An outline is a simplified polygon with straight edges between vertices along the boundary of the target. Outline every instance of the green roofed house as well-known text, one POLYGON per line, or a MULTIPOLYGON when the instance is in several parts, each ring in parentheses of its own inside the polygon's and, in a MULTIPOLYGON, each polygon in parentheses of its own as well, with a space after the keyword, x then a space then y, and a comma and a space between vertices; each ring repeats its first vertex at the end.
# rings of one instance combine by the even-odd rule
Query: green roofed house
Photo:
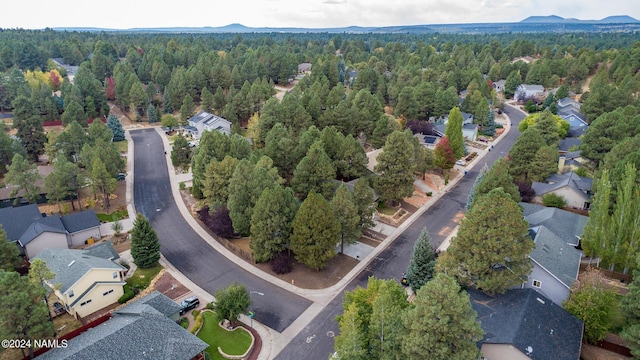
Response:
POLYGON ((149 359, 160 360, 188 360, 200 356, 209 345, 177 324, 174 318, 180 309, 179 305, 160 293, 156 291, 112 313, 109 319, 96 326, 91 328, 68 340, 67 346, 52 349, 39 356, 38 359, 75 360, 86 359, 119 360, 149 359))

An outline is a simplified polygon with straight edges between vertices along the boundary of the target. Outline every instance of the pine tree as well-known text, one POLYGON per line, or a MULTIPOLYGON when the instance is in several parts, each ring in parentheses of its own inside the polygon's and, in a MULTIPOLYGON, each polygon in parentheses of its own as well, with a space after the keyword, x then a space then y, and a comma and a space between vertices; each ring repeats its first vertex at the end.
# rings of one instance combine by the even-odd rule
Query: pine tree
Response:
POLYGON ((180 109, 180 119, 183 124, 187 123, 189 118, 191 118, 194 114, 195 109, 195 105, 192 96, 188 94, 184 97, 182 105, 180 109))
POLYGON ((303 199, 311 190, 321 194, 327 198, 331 195, 334 185, 333 181, 336 176, 335 168, 327 154, 324 151, 322 142, 318 141, 311 146, 306 155, 295 168, 293 177, 291 181, 291 186, 299 197, 303 199))
POLYGON ((156 110, 153 104, 150 103, 147 108, 147 118, 149 123, 154 123, 158 122, 158 115, 156 112, 156 110))
POLYGON ((513 286, 521 284, 524 277, 528 276, 531 270, 531 262, 528 256, 534 248, 534 244, 528 234, 528 222, 524 220, 520 206, 500 187, 477 199, 475 204, 460 223, 457 235, 451 242, 451 246, 439 258, 436 268, 456 277, 461 284, 473 285, 489 294, 502 293, 513 286))
POLYGON ((371 228, 375 225, 374 216, 377 205, 374 199, 375 195, 373 190, 369 185, 367 178, 359 178, 354 186, 353 201, 356 206, 359 219, 359 225, 362 230, 365 230, 371 228))
MULTIPOLYGON (((503 157, 495 162, 487 172, 477 178, 480 179, 474 187, 470 195, 475 200, 488 193, 492 190, 501 187, 506 193, 510 195, 511 199, 516 202, 520 202, 521 200, 519 191, 508 171, 508 167, 503 157)), ((467 210, 473 207, 473 201, 468 206, 467 210)))
POLYGON ((298 202, 290 188, 278 185, 274 187, 265 189, 256 203, 251 218, 251 240, 250 244, 255 261, 262 262, 271 260, 274 256, 288 248, 292 229, 292 224, 298 209, 298 202))
POLYGON ((400 131, 395 131, 387 137, 387 140, 382 152, 377 157, 378 163, 373 170, 380 175, 376 179, 375 187, 380 199, 391 204, 396 204, 404 198, 410 196, 413 192, 413 184, 414 180, 413 171, 415 166, 413 157, 414 153, 412 145, 407 139, 404 133, 400 131))
POLYGON ((140 213, 138 213, 134 222, 133 228, 131 232, 131 254, 136 265, 141 268, 150 268, 156 266, 160 257, 160 245, 157 234, 146 217, 140 213))
POLYGON ((123 128, 118 118, 114 115, 109 115, 107 118, 107 126, 113 133, 113 142, 117 142, 122 141, 125 139, 125 133, 123 128))
POLYGON ((344 244, 348 245, 356 243, 362 234, 360 223, 360 219, 358 215, 358 210, 353 201, 353 195, 343 183, 337 189, 330 203, 330 205, 336 218, 340 224, 339 240, 341 248, 340 252, 344 254, 344 244))
POLYGON ((229 191, 228 190, 229 182, 238 163, 237 159, 227 155, 220 163, 213 158, 206 169, 204 182, 203 183, 203 194, 210 209, 215 209, 227 203, 229 191))
POLYGON ((529 127, 523 132, 519 136, 509 152, 509 172, 516 181, 528 181, 527 177, 534 159, 536 153, 545 143, 544 139, 537 128, 533 127, 529 127))
POLYGON ((172 103, 172 97, 166 86, 165 86, 162 99, 163 111, 164 114, 170 114, 174 112, 174 111, 172 103))
POLYGON ((559 141, 558 126, 557 122, 553 115, 550 111, 546 110, 547 111, 542 112, 533 126, 539 130, 547 146, 557 147, 559 141))
POLYGON ((458 159, 464 156, 464 140, 462 132, 463 118, 461 111, 458 107, 454 107, 449 113, 448 120, 446 126, 445 135, 449 140, 452 149, 456 159, 458 159))
POLYGON ((27 159, 23 158, 18 152, 13 157, 4 178, 5 183, 8 184, 15 185, 15 186, 8 195, 12 197, 17 197, 13 204, 17 204, 19 200, 18 197, 19 196, 34 204, 38 198, 40 193, 40 189, 36 184, 37 181, 41 179, 35 164, 30 164, 27 159))
POLYGON ((362 145, 350 134, 342 139, 342 141, 334 162, 337 169, 338 176, 343 179, 352 179, 361 176, 367 168, 368 159, 362 145))
POLYGON ((2 225, 0 223, 0 269, 7 272, 14 271, 19 264, 21 260, 19 255, 19 251, 15 243, 7 239, 6 233, 2 225))
POLYGON ((538 149, 531 164, 527 177, 529 181, 545 182, 547 178, 558 170, 558 153, 557 146, 543 146, 538 149))
POLYGON ((484 177, 489 170, 488 165, 485 163, 483 167, 480 170, 474 182, 474 184, 471 190, 467 199, 467 202, 465 206, 466 211, 470 210, 476 198, 477 198, 476 193, 478 187, 484 177))
POLYGON ((432 279, 434 275, 435 260, 435 254, 427 228, 424 228, 414 245, 413 251, 408 269, 406 275, 409 284, 414 292, 417 292, 421 287, 432 279))
POLYGON ((476 342, 482 339, 483 333, 480 323, 476 321, 476 313, 471 306, 468 294, 460 288, 454 279, 444 274, 440 273, 417 292, 412 308, 402 314, 403 322, 408 333, 403 339, 402 346, 402 353, 405 359, 413 360, 432 359, 465 360, 478 358, 479 354, 476 342))
MULTIPOLYGON (((2 325, 0 328, 0 337, 3 339, 19 339, 23 340, 44 339, 51 339, 54 335, 54 328, 48 314, 49 310, 43 300, 46 295, 45 288, 30 282, 28 277, 24 276, 20 276, 17 272, 7 272, 0 270, 0 322, 2 325)), ((29 357, 33 359, 33 347, 29 347, 29 357)), ((23 355, 26 355, 23 349, 23 355)))
POLYGON ((340 225, 334 215, 329 204, 322 195, 311 191, 305 200, 301 205, 295 217, 293 224, 293 233, 291 237, 291 250, 296 254, 296 260, 318 271, 324 268, 327 261, 336 256, 336 247, 338 240, 338 236, 340 229, 340 225))

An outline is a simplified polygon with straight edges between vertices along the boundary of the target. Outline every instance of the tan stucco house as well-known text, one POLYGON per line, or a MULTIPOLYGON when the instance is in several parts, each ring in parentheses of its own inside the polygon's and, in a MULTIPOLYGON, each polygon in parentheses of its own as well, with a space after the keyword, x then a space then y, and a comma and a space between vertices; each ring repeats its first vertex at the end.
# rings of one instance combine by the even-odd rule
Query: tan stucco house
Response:
POLYGON ((581 177, 573 172, 569 172, 562 174, 554 174, 546 179, 546 183, 536 182, 532 182, 532 188, 535 192, 534 202, 541 203, 544 195, 549 193, 553 193, 564 198, 567 206, 575 209, 588 210, 590 207, 591 198, 592 194, 591 189, 593 180, 585 177, 581 177))
POLYGON ((55 274, 54 278, 46 282, 47 286, 53 291, 64 309, 70 314, 77 318, 81 318, 115 303, 123 294, 124 279, 127 269, 113 261, 118 257, 114 250, 106 249, 100 249, 101 246, 113 248, 110 243, 101 243, 98 247, 85 250, 50 248, 42 250, 35 258, 43 260, 49 269, 55 274))

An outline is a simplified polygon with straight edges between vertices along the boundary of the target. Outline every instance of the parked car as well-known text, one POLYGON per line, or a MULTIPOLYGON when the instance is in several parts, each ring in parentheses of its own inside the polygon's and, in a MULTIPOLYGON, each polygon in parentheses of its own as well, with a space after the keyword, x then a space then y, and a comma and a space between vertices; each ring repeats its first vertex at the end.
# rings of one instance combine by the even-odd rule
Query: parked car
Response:
POLYGON ((199 300, 196 296, 192 296, 182 301, 181 305, 180 315, 184 315, 186 312, 199 306, 199 300))
POLYGON ((460 159, 461 160, 457 160, 455 163, 456 165, 465 166, 466 164, 466 162, 464 160, 460 159))

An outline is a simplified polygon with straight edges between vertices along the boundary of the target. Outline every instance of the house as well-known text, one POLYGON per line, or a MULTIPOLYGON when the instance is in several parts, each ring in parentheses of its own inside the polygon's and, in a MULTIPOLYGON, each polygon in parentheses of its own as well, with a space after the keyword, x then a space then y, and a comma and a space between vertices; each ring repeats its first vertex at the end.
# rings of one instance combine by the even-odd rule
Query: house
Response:
POLYGON ((519 61, 521 61, 527 64, 529 64, 538 59, 536 59, 530 56, 525 56, 523 57, 518 57, 514 58, 511 62, 511 64, 513 64, 519 61))
MULTIPOLYGON (((28 201, 19 197, 24 193, 21 191, 15 196, 11 196, 10 193, 14 190, 15 186, 9 183, 6 187, 0 188, 0 208, 11 207, 17 198, 20 203, 20 205, 24 205, 28 204, 28 201)), ((41 203, 46 202, 46 193, 44 184, 44 180, 53 170, 53 166, 48 165, 46 166, 39 165, 37 168, 40 178, 35 181, 35 185, 40 189, 39 194, 39 199, 35 202, 41 203)))
POLYGON ((0 208, 0 223, 7 233, 7 239, 17 243, 21 253, 30 259, 44 249, 49 248, 65 249, 86 243, 89 238, 97 239, 101 238, 100 223, 94 211, 89 210, 61 217, 56 214, 48 216, 41 214, 36 203, 19 207, 0 208))
POLYGON ((586 117, 578 111, 573 109, 566 109, 561 111, 559 110, 557 114, 558 116, 567 121, 570 125, 570 129, 575 129, 583 127, 588 127, 589 125, 586 120, 586 117))
POLYGON ((553 193, 560 196, 565 199, 567 206, 577 209, 585 210, 589 210, 592 193, 591 192, 593 179, 579 176, 573 172, 569 172, 564 174, 554 174, 547 178, 547 183, 535 182, 532 183, 532 187, 535 192, 534 202, 541 202, 542 196, 549 193, 553 193))
POLYGON ((559 99, 557 102, 557 106, 558 112, 560 112, 564 110, 574 110, 579 112, 581 108, 581 104, 577 101, 576 101, 569 97, 564 97, 566 98, 559 99))
POLYGON ((572 152, 561 153, 558 160, 558 174, 562 174, 568 172, 574 172, 580 168, 584 168, 586 160, 581 157, 581 151, 576 151, 572 152))
POLYGON ((310 63, 302 63, 298 64, 298 73, 301 74, 310 73, 312 68, 312 64, 310 63))
POLYGON ((565 154, 571 151, 572 150, 578 149, 582 144, 582 139, 578 138, 570 137, 568 137, 564 139, 560 139, 558 146, 559 152, 561 154, 565 154))
POLYGON ((423 136, 423 140, 422 142, 427 148, 434 149, 440 139, 441 138, 433 135, 425 135, 423 136))
POLYGON ((504 92, 505 85, 506 81, 503 79, 500 80, 493 83, 493 86, 497 93, 498 92, 504 92))
POLYGON ((188 125, 184 127, 185 132, 193 136, 194 138, 199 139, 202 135, 204 131, 218 131, 226 135, 230 135, 231 131, 231 122, 219 116, 203 111, 188 119, 188 125))
POLYGON ((534 85, 520 84, 516 89, 514 96, 514 100, 519 101, 525 101, 529 99, 536 98, 544 97, 544 87, 541 85, 534 85))
POLYGON ((114 312, 109 316, 107 320, 91 328, 68 340, 66 347, 59 347, 49 350, 37 358, 42 360, 55 359, 146 359, 187 360, 195 358, 203 353, 209 345, 177 324, 174 318, 179 311, 179 306, 165 296, 156 291, 114 312))
MULTIPOLYGON (((475 141, 477 137, 478 130, 478 126, 475 124, 473 124, 474 116, 471 114, 462 111, 463 121, 463 125, 462 129, 463 137, 464 138, 469 141, 475 141)), ((446 132, 446 125, 448 122, 448 115, 446 116, 435 120, 436 126, 433 127, 433 131, 435 135, 440 137, 444 137, 446 132)))
POLYGON ((580 261, 583 253, 577 249, 588 217, 560 209, 525 203, 521 203, 524 218, 529 222, 529 232, 536 246, 529 256, 533 263, 533 268, 525 287, 533 289, 552 300, 557 306, 562 306, 562 302, 567 299, 570 293, 570 288, 578 276, 580 261))
POLYGON ((492 297, 471 288, 469 292, 472 307, 477 312, 477 316, 485 335, 478 345, 482 353, 483 360, 507 360, 522 359, 545 360, 551 359, 558 360, 579 360, 583 330, 583 322, 542 295, 530 289, 512 289, 503 294, 492 297))
POLYGON ((128 270, 111 259, 96 256, 99 252, 93 251, 70 249, 48 248, 41 251, 36 257, 45 262, 47 266, 55 275, 53 279, 46 281, 47 286, 51 289, 64 309, 70 314, 79 319, 115 303, 123 295, 124 275, 128 270))

